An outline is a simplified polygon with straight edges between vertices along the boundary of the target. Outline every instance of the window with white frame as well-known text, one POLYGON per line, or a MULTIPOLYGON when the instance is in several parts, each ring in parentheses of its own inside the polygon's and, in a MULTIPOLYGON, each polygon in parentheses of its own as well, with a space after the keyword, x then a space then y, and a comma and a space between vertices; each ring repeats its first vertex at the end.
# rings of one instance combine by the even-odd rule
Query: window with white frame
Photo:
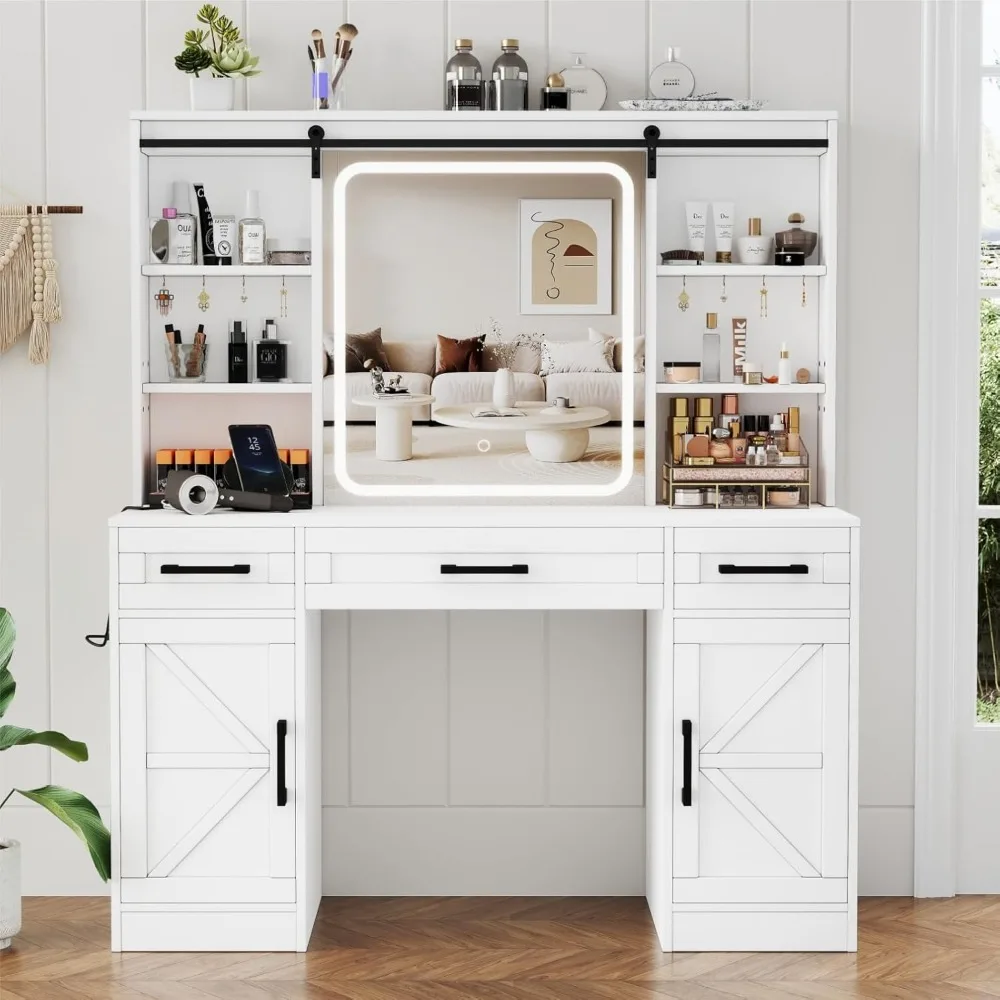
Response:
POLYGON ((977 718, 980 724, 1000 724, 1000 2, 983 2, 982 69, 980 330, 979 503, 979 589, 977 693, 977 718))

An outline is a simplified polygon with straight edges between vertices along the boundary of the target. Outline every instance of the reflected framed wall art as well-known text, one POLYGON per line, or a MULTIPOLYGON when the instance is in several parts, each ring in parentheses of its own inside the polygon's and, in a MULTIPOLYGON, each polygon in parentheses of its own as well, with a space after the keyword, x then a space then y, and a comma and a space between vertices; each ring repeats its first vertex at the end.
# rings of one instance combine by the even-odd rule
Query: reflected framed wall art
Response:
POLYGON ((613 236, 612 222, 612 199, 519 199, 520 314, 610 314, 612 309, 613 236))

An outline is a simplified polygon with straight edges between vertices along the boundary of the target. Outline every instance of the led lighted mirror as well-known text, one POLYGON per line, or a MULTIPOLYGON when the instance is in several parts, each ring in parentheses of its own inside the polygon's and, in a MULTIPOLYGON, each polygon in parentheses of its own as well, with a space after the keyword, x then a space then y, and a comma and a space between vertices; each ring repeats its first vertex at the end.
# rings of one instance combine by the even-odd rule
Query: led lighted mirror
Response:
POLYGON ((333 185, 332 339, 327 342, 334 368, 323 417, 333 423, 333 465, 339 487, 363 497, 581 497, 642 496, 641 443, 638 455, 633 420, 637 401, 635 352, 637 315, 635 186, 629 170, 616 163, 572 157, 548 161, 514 159, 374 160, 344 164, 333 185))

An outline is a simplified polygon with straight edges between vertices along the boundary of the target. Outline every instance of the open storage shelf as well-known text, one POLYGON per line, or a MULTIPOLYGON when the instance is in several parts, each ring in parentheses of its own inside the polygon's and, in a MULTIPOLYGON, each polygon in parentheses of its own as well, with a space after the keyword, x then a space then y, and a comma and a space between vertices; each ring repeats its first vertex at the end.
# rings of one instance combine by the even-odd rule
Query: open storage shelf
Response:
POLYGON ((828 273, 826 265, 783 266, 777 265, 706 264, 705 264, 685 264, 681 265, 661 265, 656 268, 657 277, 680 277, 684 276, 713 277, 725 276, 731 278, 761 276, 789 278, 814 277, 824 276, 828 273))
POLYGON ((717 382, 707 383, 700 382, 696 383, 656 383, 657 394, 674 395, 720 395, 724 394, 749 395, 818 395, 826 392, 826 385, 822 383, 794 383, 786 385, 771 384, 745 385, 741 383, 717 382))
POLYGON ((165 383, 143 383, 142 392, 149 394, 305 394, 311 393, 311 383, 290 382, 278 383, 226 383, 208 382, 200 383, 169 382, 165 383))
POLYGON ((141 266, 141 272, 144 276, 155 277, 244 277, 312 277, 312 265, 187 265, 147 264, 141 266))

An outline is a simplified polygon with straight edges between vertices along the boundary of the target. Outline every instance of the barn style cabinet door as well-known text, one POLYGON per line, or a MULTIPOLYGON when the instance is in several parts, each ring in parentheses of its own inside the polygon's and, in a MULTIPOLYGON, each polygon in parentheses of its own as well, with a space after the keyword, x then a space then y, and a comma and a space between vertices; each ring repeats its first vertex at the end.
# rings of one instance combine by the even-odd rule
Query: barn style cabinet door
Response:
POLYGON ((846 620, 738 620, 678 622, 677 635, 687 640, 674 647, 675 740, 674 829, 674 904, 723 903, 844 903, 847 899, 849 820, 849 650, 846 620))
POLYGON ((120 644, 121 867, 122 902, 295 902, 294 738, 294 652, 288 620, 197 620, 123 621, 123 637, 145 639, 120 644))

